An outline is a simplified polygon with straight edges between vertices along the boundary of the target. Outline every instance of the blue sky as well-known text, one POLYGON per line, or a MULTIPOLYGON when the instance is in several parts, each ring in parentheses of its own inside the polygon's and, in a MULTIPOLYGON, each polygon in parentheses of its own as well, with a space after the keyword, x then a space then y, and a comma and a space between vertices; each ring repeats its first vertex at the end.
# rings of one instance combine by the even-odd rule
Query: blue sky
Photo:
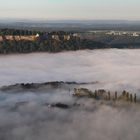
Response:
POLYGON ((140 10, 140 0, 0 0, 0 18, 24 18, 31 19, 29 18, 38 19, 121 19, 136 20, 140 20, 140 14, 139 16, 140 10))

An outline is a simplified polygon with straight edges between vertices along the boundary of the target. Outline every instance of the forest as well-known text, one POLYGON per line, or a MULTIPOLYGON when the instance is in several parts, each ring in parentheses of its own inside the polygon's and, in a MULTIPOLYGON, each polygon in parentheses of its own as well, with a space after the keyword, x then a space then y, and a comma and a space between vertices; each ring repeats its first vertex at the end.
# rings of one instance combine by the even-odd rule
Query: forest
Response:
POLYGON ((126 44, 120 42, 120 43, 109 44, 105 42, 102 42, 102 40, 98 41, 86 38, 80 38, 80 36, 76 33, 72 32, 56 31, 49 32, 45 31, 28 30, 20 29, 10 29, 4 28, 6 29, 0 29, 0 39, 1 37, 0 44, 0 54, 20 53, 42 52, 52 52, 52 53, 64 51, 71 51, 87 49, 95 49, 114 48, 139 48, 139 43, 132 42, 131 44, 126 42, 124 43, 126 44))

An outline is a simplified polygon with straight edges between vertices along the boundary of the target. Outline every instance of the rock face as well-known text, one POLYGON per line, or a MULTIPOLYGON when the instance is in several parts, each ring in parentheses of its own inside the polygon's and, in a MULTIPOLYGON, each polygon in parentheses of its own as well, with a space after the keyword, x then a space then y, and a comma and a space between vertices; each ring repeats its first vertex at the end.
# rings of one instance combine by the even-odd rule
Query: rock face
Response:
POLYGON ((7 35, 3 36, 0 36, 0 41, 8 40, 13 41, 15 40, 16 41, 24 40, 33 41, 37 38, 35 35, 23 35, 25 36, 19 35, 7 35))

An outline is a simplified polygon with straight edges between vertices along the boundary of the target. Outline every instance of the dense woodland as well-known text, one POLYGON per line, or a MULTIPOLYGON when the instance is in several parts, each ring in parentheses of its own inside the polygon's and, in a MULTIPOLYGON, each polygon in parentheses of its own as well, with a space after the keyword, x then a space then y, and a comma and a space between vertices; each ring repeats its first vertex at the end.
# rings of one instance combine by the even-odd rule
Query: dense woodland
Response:
POLYGON ((45 32, 36 31, 12 29, 0 29, 0 37, 1 35, 3 39, 4 40, 0 41, 0 52, 1 54, 20 53, 40 52, 57 52, 74 50, 91 49, 113 48, 131 48, 135 46, 136 48, 140 46, 139 44, 126 44, 128 43, 122 44, 115 44, 111 45, 100 41, 97 41, 89 39, 82 39, 78 36, 74 36, 74 33, 70 32, 57 31, 57 32, 45 32), (15 40, 17 39, 9 40, 5 39, 5 36, 9 35, 14 36, 32 36, 30 35, 36 36, 34 35, 39 34, 39 37, 35 38, 35 40, 15 40))

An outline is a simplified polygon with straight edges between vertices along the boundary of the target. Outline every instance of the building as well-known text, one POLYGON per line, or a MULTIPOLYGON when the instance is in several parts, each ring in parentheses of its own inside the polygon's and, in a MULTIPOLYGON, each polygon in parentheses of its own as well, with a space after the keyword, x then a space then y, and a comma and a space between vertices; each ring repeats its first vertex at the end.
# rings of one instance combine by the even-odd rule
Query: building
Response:
POLYGON ((58 35, 52 35, 52 39, 54 39, 58 41, 60 40, 58 35))
POLYGON ((3 37, 1 35, 0 37, 0 41, 3 41, 3 37))
POLYGON ((136 32, 135 31, 132 35, 132 36, 137 37, 140 35, 136 32))
POLYGON ((37 33, 35 37, 37 38, 41 36, 37 33))
POLYGON ((64 35, 64 40, 70 40, 71 36, 70 38, 70 35, 64 35))

